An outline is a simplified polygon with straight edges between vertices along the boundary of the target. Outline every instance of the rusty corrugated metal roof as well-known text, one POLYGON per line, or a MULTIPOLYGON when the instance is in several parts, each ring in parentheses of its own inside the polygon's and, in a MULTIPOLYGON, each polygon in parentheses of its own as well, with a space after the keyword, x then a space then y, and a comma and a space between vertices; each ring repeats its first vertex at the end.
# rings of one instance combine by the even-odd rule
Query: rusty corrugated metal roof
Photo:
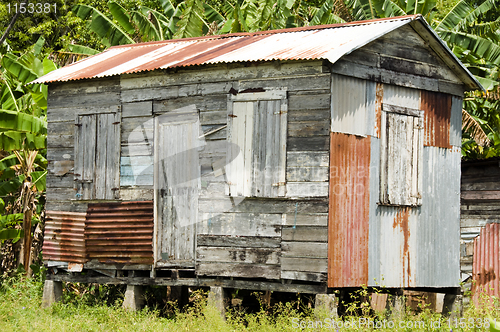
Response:
POLYGON ((135 44, 112 47, 101 53, 52 72, 31 83, 59 82, 142 72, 169 68, 221 63, 282 60, 326 59, 333 63, 343 56, 402 26, 415 21, 420 22, 428 31, 430 38, 437 38, 449 56, 448 65, 460 72, 460 76, 468 86, 477 89, 482 87, 472 75, 459 61, 441 40, 432 31, 420 14, 401 17, 318 26, 267 31, 251 33, 241 33, 135 44))

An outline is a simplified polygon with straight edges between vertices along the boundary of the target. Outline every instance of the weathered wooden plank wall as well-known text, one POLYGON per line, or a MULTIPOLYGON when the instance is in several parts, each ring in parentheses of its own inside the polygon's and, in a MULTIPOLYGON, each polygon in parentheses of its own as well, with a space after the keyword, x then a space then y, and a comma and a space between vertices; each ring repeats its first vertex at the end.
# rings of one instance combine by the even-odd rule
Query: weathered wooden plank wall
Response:
MULTIPOLYGON (((474 248, 474 238, 478 236, 485 225, 492 223, 500 223, 500 219, 499 215, 500 211, 500 169, 499 165, 500 159, 496 158, 486 160, 468 161, 462 161, 461 190, 461 234, 460 257, 462 280, 472 276, 472 271, 474 248)), ((470 289, 471 284, 468 283, 470 289)))
POLYGON ((435 52, 431 49, 427 43, 415 34, 412 27, 407 25, 375 40, 362 48, 342 58, 333 65, 332 70, 336 73, 388 84, 392 84, 431 91, 448 93, 462 97, 464 90, 461 80, 446 66, 435 52))
POLYGON ((86 212, 86 202, 76 202, 77 197, 74 185, 75 138, 74 140, 76 114, 108 113, 112 111, 119 111, 120 99, 120 93, 119 78, 77 82, 68 82, 50 85, 48 103, 48 130, 47 141, 49 165, 47 179, 47 209, 58 211, 75 211, 86 212))

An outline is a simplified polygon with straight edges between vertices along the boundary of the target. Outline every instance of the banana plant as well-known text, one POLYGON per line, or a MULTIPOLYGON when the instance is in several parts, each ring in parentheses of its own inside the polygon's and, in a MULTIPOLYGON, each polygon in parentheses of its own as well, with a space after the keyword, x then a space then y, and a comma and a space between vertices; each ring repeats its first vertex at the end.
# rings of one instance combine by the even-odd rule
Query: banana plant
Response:
POLYGON ((46 58, 41 61, 40 53, 44 40, 40 39, 32 49, 18 57, 10 51, 0 55, 0 148, 3 157, 0 161, 0 232, 0 240, 23 238, 23 263, 29 274, 32 220, 39 218, 35 215, 37 198, 45 191, 45 178, 47 171, 47 161, 44 156, 46 146, 47 124, 46 120, 47 100, 47 87, 39 84, 28 84, 33 80, 55 69, 55 64, 46 58), (22 230, 18 227, 22 219, 22 230))

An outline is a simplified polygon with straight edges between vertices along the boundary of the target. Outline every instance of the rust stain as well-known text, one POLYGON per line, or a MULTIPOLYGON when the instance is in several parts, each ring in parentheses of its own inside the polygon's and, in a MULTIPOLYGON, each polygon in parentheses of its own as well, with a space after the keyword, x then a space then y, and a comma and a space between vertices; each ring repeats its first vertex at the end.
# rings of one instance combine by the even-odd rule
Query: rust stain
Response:
POLYGON ((421 92, 420 107, 424 112, 424 146, 432 146, 446 148, 451 148, 450 141, 450 132, 451 110, 452 99, 450 95, 437 92, 433 92, 422 90, 421 92))
POLYGON ((362 138, 357 136, 339 133, 331 133, 330 158, 330 168, 328 246, 328 287, 357 287, 368 284, 368 249, 369 227, 369 183, 370 149, 371 137, 362 138))
POLYGON ((139 201, 135 202, 122 202, 100 203, 89 204, 87 212, 85 232, 87 255, 89 260, 96 259, 103 263, 153 264, 153 258, 153 202, 151 201, 139 201))
POLYGON ((393 228, 398 229, 403 235, 403 246, 402 261, 406 271, 402 271, 406 276, 407 281, 407 285, 410 285, 411 279, 410 251, 409 240, 410 236, 409 221, 409 217, 411 209, 410 207, 402 207, 397 209, 398 211, 394 219, 393 228))
POLYGON ((375 136, 379 138, 380 138, 381 130, 381 117, 382 113, 383 95, 383 84, 381 83, 376 83, 376 91, 375 112, 375 136))
POLYGON ((46 211, 46 217, 44 239, 42 250, 43 261, 58 261, 74 263, 85 263, 87 260, 86 255, 84 235, 85 221, 85 217, 86 213, 59 211, 46 211))
POLYGON ((499 267, 499 242, 500 224, 496 223, 486 224, 482 229, 479 236, 474 239, 473 273, 472 291, 474 303, 478 305, 483 294, 484 295, 497 297, 500 295, 499 288, 499 282, 498 278, 500 274, 499 267))

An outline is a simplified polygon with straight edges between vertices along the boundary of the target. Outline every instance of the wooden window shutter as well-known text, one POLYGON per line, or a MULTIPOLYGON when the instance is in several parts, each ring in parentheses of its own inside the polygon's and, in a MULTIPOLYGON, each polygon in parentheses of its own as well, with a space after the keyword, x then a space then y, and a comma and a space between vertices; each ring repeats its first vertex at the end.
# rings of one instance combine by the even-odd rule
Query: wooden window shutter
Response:
POLYGON ((234 96, 230 95, 228 102, 228 140, 226 173, 228 179, 227 194, 233 196, 256 197, 280 197, 285 196, 287 108, 286 90, 272 90, 258 93, 245 93, 234 96))
POLYGON ((120 148, 120 113, 119 112, 109 113, 78 115, 75 124, 75 177, 76 195, 78 199, 117 199, 119 194, 119 170, 120 148))
POLYGON ((421 177, 423 153, 423 111, 411 109, 384 104, 381 120, 381 161, 380 184, 380 204, 386 205, 405 206, 415 206, 421 204, 421 197, 422 181, 421 177))

